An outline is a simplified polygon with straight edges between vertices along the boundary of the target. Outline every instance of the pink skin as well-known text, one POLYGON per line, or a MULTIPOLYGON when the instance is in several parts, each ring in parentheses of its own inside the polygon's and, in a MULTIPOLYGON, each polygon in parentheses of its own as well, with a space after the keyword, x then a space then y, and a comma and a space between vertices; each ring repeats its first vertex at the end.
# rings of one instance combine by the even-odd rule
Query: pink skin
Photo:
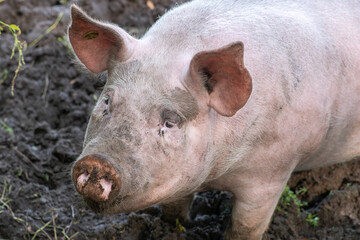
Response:
POLYGON ((81 189, 87 181, 89 177, 89 173, 88 175, 86 172, 82 174, 78 177, 77 182, 78 185, 81 189))
MULTIPOLYGON (((227 230, 225 239, 260 239, 270 220, 281 193, 293 171, 309 169, 349 160, 360 155, 360 79, 360 46, 360 11, 356 1, 321 1, 313 4, 306 1, 300 5, 293 1, 280 1, 269 5, 264 1, 245 4, 241 1, 226 4, 222 1, 197 0, 169 12, 164 16, 139 40, 134 39, 119 27, 93 20, 77 8, 73 7, 73 22, 69 32, 69 37, 77 56, 88 69, 96 73, 108 70, 108 82, 93 112, 80 160, 94 154, 105 155, 104 160, 94 160, 98 167, 107 161, 114 180, 99 177, 98 182, 101 187, 101 209, 109 213, 138 210, 156 203, 167 203, 186 196, 197 190, 218 189, 232 192, 235 198, 232 216, 232 227, 227 230), (187 92, 186 101, 193 99, 199 110, 183 124, 169 128, 159 114, 158 106, 169 105, 174 108, 183 98, 170 98, 174 92, 187 92), (89 31, 98 31, 100 37, 92 39, 83 39, 89 31), (133 135, 116 130, 117 125, 135 132, 133 135), (137 136, 143 144, 137 145, 130 141, 137 136), (126 144, 121 140, 117 141, 118 135, 127 136, 126 144), (107 201, 118 203, 107 205, 107 201)), ((74 179, 80 189, 84 186, 90 177, 79 168, 77 172, 81 175, 74 179)))
POLYGON ((109 197, 110 191, 111 193, 112 182, 111 180, 109 181, 103 178, 103 179, 100 180, 100 183, 102 187, 104 190, 102 194, 101 193, 101 197, 105 200, 107 200, 109 197))

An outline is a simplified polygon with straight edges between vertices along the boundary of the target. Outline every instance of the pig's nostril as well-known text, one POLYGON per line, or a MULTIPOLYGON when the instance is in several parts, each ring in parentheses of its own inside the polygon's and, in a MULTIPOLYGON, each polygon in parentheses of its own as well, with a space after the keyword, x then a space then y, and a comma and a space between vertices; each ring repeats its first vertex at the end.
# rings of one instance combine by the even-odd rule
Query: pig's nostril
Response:
POLYGON ((83 188, 85 184, 89 178, 90 175, 86 172, 82 173, 77 179, 77 183, 76 181, 77 186, 79 189, 83 188))
POLYGON ((112 181, 107 179, 108 178, 104 178, 100 180, 100 184, 101 186, 104 190, 102 194, 102 196, 106 201, 109 197, 109 195, 111 191, 112 185, 112 181))
POLYGON ((76 190, 86 198, 90 199, 97 202, 102 202, 110 200, 118 194, 120 189, 120 178, 115 170, 107 160, 103 157, 98 155, 88 155, 75 163, 73 167, 73 180, 75 184, 76 190))

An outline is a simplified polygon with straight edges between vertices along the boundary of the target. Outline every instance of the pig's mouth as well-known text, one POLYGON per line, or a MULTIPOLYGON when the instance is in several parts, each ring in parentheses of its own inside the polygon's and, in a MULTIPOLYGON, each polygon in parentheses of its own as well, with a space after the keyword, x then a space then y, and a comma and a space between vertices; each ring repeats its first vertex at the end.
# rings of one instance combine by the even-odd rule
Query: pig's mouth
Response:
POLYGON ((176 189, 176 186, 179 186, 179 182, 181 182, 181 178, 178 178, 166 183, 166 185, 159 186, 153 190, 149 189, 144 192, 140 192, 135 194, 123 196, 119 195, 109 199, 105 201, 99 201, 92 199, 88 197, 84 197, 85 202, 91 210, 98 213, 113 214, 124 212, 128 212, 141 210, 151 206, 162 202, 166 202, 170 199, 173 194, 171 194, 173 189, 176 189))

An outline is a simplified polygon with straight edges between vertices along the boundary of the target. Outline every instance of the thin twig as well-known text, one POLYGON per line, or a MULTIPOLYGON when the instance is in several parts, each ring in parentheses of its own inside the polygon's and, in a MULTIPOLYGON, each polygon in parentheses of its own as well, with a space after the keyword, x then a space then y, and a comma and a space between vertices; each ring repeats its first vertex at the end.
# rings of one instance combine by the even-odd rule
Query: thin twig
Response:
POLYGON ((17 147, 12 147, 13 150, 25 160, 31 165, 33 169, 34 169, 38 172, 43 173, 45 172, 51 174, 51 172, 49 170, 45 169, 39 169, 39 167, 38 167, 24 154, 17 149, 17 147))
MULTIPOLYGON (((32 240, 34 240, 39 232, 43 231, 47 237, 51 240, 51 238, 46 231, 43 230, 50 224, 52 220, 49 220, 46 224, 39 228, 38 229, 35 233, 32 238, 32 240)), ((38 227, 36 224, 35 225, 38 227)))
POLYGON ((72 219, 69 225, 65 227, 66 231, 65 232, 67 236, 68 232, 72 226, 75 216, 74 209, 74 208, 71 204, 72 215, 72 219))
POLYGON ((4 180, 4 186, 1 198, 2 201, 5 197, 6 189, 6 180, 4 180))
POLYGON ((42 38, 55 29, 62 18, 64 13, 65 12, 60 12, 57 18, 53 24, 43 33, 38 36, 34 41, 30 43, 29 47, 32 47, 36 45, 42 38))
POLYGON ((8 209, 14 220, 21 222, 22 222, 26 221, 20 218, 16 217, 14 213, 8 204, 1 199, 0 198, 0 203, 4 204, 2 205, 4 206, 8 209))
POLYGON ((51 209, 51 212, 53 224, 54 238, 56 240, 57 240, 57 235, 56 226, 54 213, 54 209, 51 209))
POLYGON ((46 72, 45 77, 45 83, 44 90, 42 95, 42 99, 45 99, 46 97, 48 86, 49 83, 48 72, 46 72))

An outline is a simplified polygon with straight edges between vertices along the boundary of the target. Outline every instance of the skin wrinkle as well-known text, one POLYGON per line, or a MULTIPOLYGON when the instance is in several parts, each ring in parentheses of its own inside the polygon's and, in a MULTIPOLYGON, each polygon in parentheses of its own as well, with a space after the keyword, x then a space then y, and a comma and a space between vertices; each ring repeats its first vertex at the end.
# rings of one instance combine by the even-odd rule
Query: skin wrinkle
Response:
POLYGON ((290 49, 288 49, 287 53, 290 67, 292 76, 293 76, 293 89, 296 90, 297 90, 299 83, 300 85, 301 79, 300 81, 301 75, 301 66, 297 65, 295 62, 294 58, 290 49))
POLYGON ((290 92, 289 89, 289 82, 286 78, 286 76, 284 73, 281 77, 281 84, 283 92, 284 97, 285 95, 286 103, 290 105, 291 99, 289 92, 290 92))

